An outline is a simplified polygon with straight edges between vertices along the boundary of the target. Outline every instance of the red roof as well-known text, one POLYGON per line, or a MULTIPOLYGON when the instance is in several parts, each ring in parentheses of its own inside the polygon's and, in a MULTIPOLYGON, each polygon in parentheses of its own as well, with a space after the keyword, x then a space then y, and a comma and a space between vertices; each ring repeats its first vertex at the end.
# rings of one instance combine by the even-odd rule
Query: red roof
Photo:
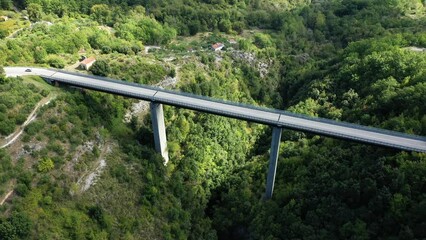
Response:
POLYGON ((97 60, 93 57, 88 57, 90 58, 87 58, 79 63, 83 64, 87 64, 86 65, 91 63, 97 60))
POLYGON ((215 43, 217 44, 213 44, 212 47, 213 49, 217 49, 222 47, 225 46, 221 43, 215 43))

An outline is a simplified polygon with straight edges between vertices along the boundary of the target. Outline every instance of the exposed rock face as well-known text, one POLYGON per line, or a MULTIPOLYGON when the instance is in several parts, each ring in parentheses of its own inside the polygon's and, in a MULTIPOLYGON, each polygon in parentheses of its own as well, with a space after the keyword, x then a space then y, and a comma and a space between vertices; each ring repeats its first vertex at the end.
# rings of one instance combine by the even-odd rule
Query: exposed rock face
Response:
POLYGON ((273 61, 272 59, 264 60, 266 61, 261 61, 257 59, 255 54, 254 53, 239 51, 232 51, 232 56, 234 59, 243 61, 247 63, 251 66, 256 68, 259 72, 262 78, 266 77, 269 72, 269 67, 272 65, 273 61))
POLYGON ((250 64, 251 65, 255 64, 257 61, 255 54, 253 53, 241 51, 235 51, 231 53, 234 59, 237 59, 242 60, 250 64))
POLYGON ((83 154, 93 151, 96 146, 100 151, 99 156, 94 163, 89 165, 83 172, 76 173, 80 176, 70 191, 70 195, 79 194, 85 192, 97 182, 105 169, 107 165, 106 156, 112 152, 114 145, 112 142, 104 141, 101 137, 99 133, 96 137, 96 140, 92 141, 86 141, 83 145, 79 146, 77 151, 72 160, 67 163, 65 170, 73 172, 74 171, 73 167, 80 161, 83 154))
POLYGON ((88 190, 91 186, 95 184, 101 174, 102 174, 103 170, 106 166, 106 161, 103 159, 101 159, 99 163, 99 164, 95 170, 87 175, 86 175, 79 179, 77 183, 80 187, 80 192, 84 192, 88 190))

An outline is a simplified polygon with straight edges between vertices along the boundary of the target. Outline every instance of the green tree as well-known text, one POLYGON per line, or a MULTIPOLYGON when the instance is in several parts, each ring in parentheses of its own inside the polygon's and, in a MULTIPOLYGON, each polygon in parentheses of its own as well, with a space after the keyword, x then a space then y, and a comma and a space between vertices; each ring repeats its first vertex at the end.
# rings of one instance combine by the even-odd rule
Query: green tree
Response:
POLYGON ((108 6, 109 5, 103 4, 95 4, 97 5, 93 5, 90 11, 91 15, 90 13, 91 18, 98 22, 98 23, 106 25, 107 24, 111 23, 112 19, 112 13, 108 6))
POLYGON ((322 30, 323 30, 326 25, 326 18, 324 14, 320 12, 316 15, 315 22, 315 28, 322 30))
POLYGON ((47 53, 45 49, 43 47, 39 46, 35 48, 33 53, 34 59, 36 63, 44 63, 45 58, 47 57, 47 53))
POLYGON ((221 20, 218 25, 219 30, 223 32, 228 33, 232 30, 231 27, 232 29, 232 24, 229 19, 223 19, 225 20, 221 20))
POLYGON ((104 60, 99 60, 95 62, 90 69, 90 70, 94 75, 103 76, 108 76, 111 71, 109 64, 104 60))
POLYGON ((8 221, 2 221, 4 222, 0 222, 0 239, 9 240, 17 239, 16 238, 16 230, 14 226, 8 221))
POLYGON ((1 121, 0 122, 0 134, 4 135, 8 135, 12 133, 13 132, 15 128, 15 124, 13 120, 9 119, 5 119, 1 121))
POLYGON ((27 10, 28 16, 30 21, 35 22, 40 20, 43 13, 42 8, 42 6, 36 3, 31 3, 27 6, 27 10))
POLYGON ((107 46, 102 46, 101 50, 102 52, 102 54, 108 54, 112 52, 112 51, 111 47, 107 46))
POLYGON ((2 39, 6 38, 9 34, 9 32, 5 29, 0 29, 0 39, 2 39))
POLYGON ((14 227, 15 227, 17 236, 21 238, 25 238, 30 232, 32 224, 30 219, 29 218, 25 213, 21 212, 15 212, 11 217, 9 220, 14 227))
POLYGON ((141 17, 139 21, 129 20, 122 24, 117 24, 117 36, 125 39, 129 41, 136 40, 134 39, 141 41, 145 44, 164 44, 169 42, 176 37, 176 30, 166 25, 162 25, 154 19, 149 17, 141 17))
POLYGON ((367 229, 366 223, 361 220, 358 219, 354 222, 349 222, 345 224, 341 227, 340 232, 344 240, 345 239, 364 240, 369 239, 369 235, 367 229))
POLYGON ((254 36, 254 43, 257 47, 261 48, 265 48, 270 47, 273 45, 272 40, 270 36, 271 35, 260 33, 256 33, 254 36))
POLYGON ((65 67, 65 62, 62 58, 55 56, 50 56, 46 61, 51 67, 58 68, 60 69, 65 67))
POLYGON ((0 0, 0 9, 11 10, 13 8, 13 4, 12 0, 0 0))
POLYGON ((245 39, 239 39, 238 42, 239 49, 246 51, 252 51, 255 47, 249 40, 245 39))
POLYGON ((168 75, 173 78, 176 77, 176 69, 174 68, 172 68, 169 73, 168 75))

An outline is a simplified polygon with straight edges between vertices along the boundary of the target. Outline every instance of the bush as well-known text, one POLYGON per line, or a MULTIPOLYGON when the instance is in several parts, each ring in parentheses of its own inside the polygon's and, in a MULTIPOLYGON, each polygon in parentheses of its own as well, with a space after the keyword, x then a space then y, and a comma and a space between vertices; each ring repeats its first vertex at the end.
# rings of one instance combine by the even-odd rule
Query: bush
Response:
POLYGON ((44 89, 39 93, 44 97, 48 96, 49 92, 50 91, 44 89))
POLYGON ((102 52, 102 54, 108 54, 112 52, 112 51, 111 47, 107 46, 102 46, 101 50, 102 52))
POLYGON ((48 149, 54 152, 60 156, 63 156, 65 154, 65 150, 64 149, 60 144, 56 143, 53 143, 48 146, 48 149))
POLYGON ((61 69, 65 67, 65 62, 62 58, 56 57, 49 57, 46 62, 52 67, 61 69))
POLYGON ((30 219, 29 218, 25 213, 17 212, 16 214, 15 212, 9 220, 12 224, 15 227, 17 236, 21 239, 27 236, 30 232, 32 224, 30 219))
POLYGON ((24 123, 26 121, 27 117, 25 114, 21 113, 20 113, 16 116, 15 120, 15 124, 18 125, 20 125, 24 123))
POLYGON ((169 76, 173 78, 176 77, 176 70, 173 68, 172 68, 169 73, 169 76))
POLYGON ((141 52, 142 50, 141 46, 135 45, 134 44, 131 48, 131 49, 135 54, 141 52))
POLYGON ((269 35, 261 33, 256 33, 254 36, 254 43, 257 47, 262 48, 272 47, 273 45, 271 37, 269 35))
POLYGON ((40 160, 37 166, 37 170, 44 173, 48 172, 54 168, 54 164, 52 160, 49 158, 44 158, 40 160))
POLYGON ((28 187, 24 184, 18 184, 15 189, 15 192, 20 196, 25 197, 28 193, 29 191, 28 187))
POLYGON ((40 121, 35 121, 31 123, 25 128, 25 132, 30 136, 34 136, 36 134, 44 127, 44 123, 40 121))
POLYGON ((3 135, 8 135, 12 133, 14 131, 15 127, 15 122, 9 119, 6 119, 0 122, 0 134, 3 135))
POLYGON ((4 29, 0 29, 0 39, 6 38, 8 35, 8 31, 4 29))
POLYGON ((94 75, 103 76, 108 76, 111 70, 109 65, 108 64, 105 60, 99 60, 95 62, 90 69, 90 70, 94 75))

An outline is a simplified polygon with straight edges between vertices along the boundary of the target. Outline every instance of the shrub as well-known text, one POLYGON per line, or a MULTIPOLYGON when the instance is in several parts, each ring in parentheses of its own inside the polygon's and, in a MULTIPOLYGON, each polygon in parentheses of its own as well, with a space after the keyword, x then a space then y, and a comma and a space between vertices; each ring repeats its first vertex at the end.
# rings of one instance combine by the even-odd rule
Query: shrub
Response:
POLYGON ((61 69, 65 67, 65 61, 61 58, 52 56, 48 58, 46 62, 52 67, 61 69))
POLYGON ((48 172, 54 168, 54 164, 52 160, 49 158, 44 158, 40 160, 39 161, 37 166, 37 170, 44 173, 48 172))
POLYGON ((15 189, 15 193, 16 191, 17 195, 22 196, 23 196, 23 197, 27 195, 29 191, 28 187, 24 184, 18 184, 15 189))
POLYGON ((103 60, 97 60, 92 66, 90 70, 94 75, 103 76, 108 76, 110 72, 111 71, 109 66, 107 62, 103 60))

